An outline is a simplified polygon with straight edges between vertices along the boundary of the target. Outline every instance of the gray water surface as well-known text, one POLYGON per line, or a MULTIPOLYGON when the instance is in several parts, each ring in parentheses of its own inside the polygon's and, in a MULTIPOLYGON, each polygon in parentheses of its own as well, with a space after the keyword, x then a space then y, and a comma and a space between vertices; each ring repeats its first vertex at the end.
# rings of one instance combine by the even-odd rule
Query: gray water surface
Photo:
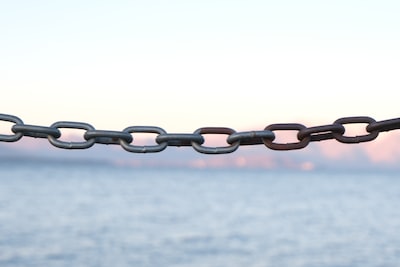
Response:
POLYGON ((0 266, 292 266, 398 266, 400 259, 400 180, 395 173, 317 172, 301 172, 254 170, 139 169, 90 164, 35 163, 0 164, 0 266))

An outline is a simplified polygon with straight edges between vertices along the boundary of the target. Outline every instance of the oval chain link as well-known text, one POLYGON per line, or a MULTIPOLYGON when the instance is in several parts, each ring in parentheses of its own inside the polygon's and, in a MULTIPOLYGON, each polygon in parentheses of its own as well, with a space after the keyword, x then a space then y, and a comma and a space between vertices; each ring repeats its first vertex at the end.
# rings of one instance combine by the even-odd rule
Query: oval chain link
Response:
MULTIPOLYGON (((81 142, 69 142, 60 140, 50 135, 48 137, 49 142, 54 146, 65 149, 85 149, 89 148, 94 145, 95 141, 95 139, 94 138, 81 142)), ((75 129, 84 130, 88 131, 95 130, 94 127, 89 124, 85 123, 78 122, 60 121, 52 124, 50 127, 58 129, 63 128, 75 129)))
MULTIPOLYGON (((138 153, 152 153, 159 152, 163 150, 167 147, 168 143, 166 142, 161 143, 156 145, 148 145, 144 146, 132 145, 124 139, 120 139, 120 144, 126 151, 138 153)), ((151 126, 132 126, 124 129, 123 131, 129 133, 129 134, 136 133, 155 133, 160 135, 165 134, 166 134, 166 131, 159 127, 151 126)), ((134 136, 133 139, 134 141, 134 136)))
MULTIPOLYGON (((15 116, 11 115, 4 114, 0 114, 0 121, 12 122, 15 125, 23 125, 23 121, 19 118, 15 116)), ((5 142, 13 142, 17 141, 22 138, 23 134, 21 133, 15 133, 14 135, 0 134, 0 141, 5 142)))
POLYGON ((232 144, 238 141, 240 142, 240 145, 252 145, 263 144, 264 140, 269 140, 273 141, 275 139, 275 135, 272 131, 266 130, 262 131, 254 131, 240 132, 236 132, 228 136, 227 141, 227 143, 232 144))
POLYGON ((320 141, 325 140, 334 139, 333 133, 344 134, 345 130, 344 126, 340 124, 332 124, 330 125, 325 125, 313 127, 305 128, 301 129, 298 133, 298 139, 301 140, 307 137, 310 137, 310 141, 320 141))
MULTIPOLYGON (((300 140, 298 141, 300 142, 288 143, 274 143, 273 140, 267 139, 263 139, 264 144, 269 148, 275 150, 291 150, 300 149, 305 147, 309 144, 310 140, 310 136, 304 136, 304 138, 300 140)), ((291 131, 295 130, 300 131, 306 129, 304 125, 296 123, 286 123, 284 124, 272 124, 266 127, 265 130, 274 131, 278 130, 281 131, 285 131, 289 130, 291 131)))
MULTIPOLYGON (((224 154, 231 153, 238 149, 239 145, 240 145, 240 141, 239 140, 227 146, 219 147, 207 147, 193 141, 192 142, 192 147, 197 151, 204 154, 224 154)), ((196 134, 201 134, 199 135, 208 134, 220 134, 231 135, 235 133, 234 129, 223 127, 204 127, 198 129, 193 133, 196 134)))
POLYGON ((169 147, 170 146, 178 146, 176 147, 185 146, 192 146, 192 142, 194 142, 198 144, 203 144, 204 142, 204 138, 199 134, 191 134, 171 133, 169 134, 161 134, 156 138, 156 142, 160 144, 161 143, 167 142, 169 147))
POLYGON ((366 128, 367 132, 371 132, 378 131, 378 132, 389 131, 393 130, 400 129, 400 118, 395 118, 397 119, 382 120, 384 121, 374 122, 370 123, 366 128))
POLYGON ((84 135, 85 140, 95 139, 95 143, 104 144, 120 144, 120 140, 124 140, 128 143, 132 143, 133 139, 130 133, 126 132, 103 130, 88 130, 84 135))
MULTIPOLYGON (((377 137, 379 133, 378 131, 372 131, 365 135, 355 136, 345 136, 342 134, 335 132, 333 132, 333 136, 336 140, 340 142, 349 144, 356 143, 366 142, 374 140, 377 137)), ((356 117, 347 117, 338 119, 333 123, 342 125, 347 124, 353 124, 366 123, 369 125, 376 122, 373 118, 368 117, 364 116, 360 116, 356 117)), ((365 129, 367 129, 367 125, 365 129)))
POLYGON ((61 136, 61 132, 56 128, 40 126, 23 124, 17 124, 12 127, 12 131, 15 133, 21 133, 25 136, 27 136, 37 138, 48 138, 48 136, 53 136, 54 138, 58 138, 61 136))

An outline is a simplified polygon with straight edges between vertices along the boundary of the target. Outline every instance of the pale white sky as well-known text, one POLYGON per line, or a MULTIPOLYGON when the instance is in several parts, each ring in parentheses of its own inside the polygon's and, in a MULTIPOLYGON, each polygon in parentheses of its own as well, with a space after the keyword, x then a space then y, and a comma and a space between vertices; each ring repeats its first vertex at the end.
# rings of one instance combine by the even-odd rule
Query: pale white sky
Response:
POLYGON ((225 126, 240 130, 262 128, 269 124, 279 122, 301 122, 330 123, 342 116, 367 115, 379 120, 399 117, 400 75, 400 1, 394 1, 191 1, 1 1, 0 6, 0 91, 2 95, 0 112, 20 116, 25 123, 49 125, 58 120, 86 121, 99 129, 120 130, 131 125, 155 125, 165 128, 168 132, 191 131, 203 126, 225 126))

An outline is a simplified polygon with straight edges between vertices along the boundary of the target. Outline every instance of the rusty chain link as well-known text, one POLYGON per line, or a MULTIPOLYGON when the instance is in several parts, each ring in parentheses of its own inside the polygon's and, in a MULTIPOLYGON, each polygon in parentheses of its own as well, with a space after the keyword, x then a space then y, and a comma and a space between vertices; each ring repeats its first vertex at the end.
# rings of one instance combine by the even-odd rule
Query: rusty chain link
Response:
POLYGON ((385 132, 400 129, 400 118, 378 121, 366 116, 349 117, 339 118, 332 124, 309 127, 296 123, 281 123, 268 125, 263 130, 240 132, 224 127, 202 127, 191 133, 167 133, 164 129, 154 126, 130 126, 121 131, 97 130, 90 124, 79 122, 60 121, 53 123, 50 127, 24 124, 20 118, 12 115, 0 114, 0 122, 7 122, 12 123, 11 130, 12 134, 0 134, 0 142, 16 142, 24 136, 39 138, 46 138, 55 147, 66 149, 86 149, 96 144, 119 145, 128 152, 141 153, 151 153, 163 151, 167 146, 190 146, 198 152, 206 154, 225 154, 234 152, 239 146, 263 144, 273 150, 292 150, 304 148, 311 142, 334 139, 342 143, 351 144, 371 141, 377 138, 380 132, 385 132), (62 133, 60 129, 64 128, 80 130, 84 130, 82 141, 61 141, 62 133), (203 145, 207 134, 220 135, 227 135, 226 146, 212 147, 203 145), (277 131, 297 131, 296 142, 280 143, 274 142, 277 131), (142 133, 157 134, 153 145, 135 145, 135 133, 142 133), (367 124, 365 128, 366 134, 358 136, 350 136, 344 135, 346 131, 345 126, 351 124, 367 124))

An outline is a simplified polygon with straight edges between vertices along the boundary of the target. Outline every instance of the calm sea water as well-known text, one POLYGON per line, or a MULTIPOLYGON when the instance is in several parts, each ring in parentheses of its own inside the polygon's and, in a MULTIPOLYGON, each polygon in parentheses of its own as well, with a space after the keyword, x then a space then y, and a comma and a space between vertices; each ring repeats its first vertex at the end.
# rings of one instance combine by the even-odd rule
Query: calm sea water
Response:
POLYGON ((299 172, 240 170, 140 169, 91 164, 57 164, 24 162, 20 164, 0 163, 0 266, 223 266, 397 266, 400 262, 400 180, 397 173, 299 172))

